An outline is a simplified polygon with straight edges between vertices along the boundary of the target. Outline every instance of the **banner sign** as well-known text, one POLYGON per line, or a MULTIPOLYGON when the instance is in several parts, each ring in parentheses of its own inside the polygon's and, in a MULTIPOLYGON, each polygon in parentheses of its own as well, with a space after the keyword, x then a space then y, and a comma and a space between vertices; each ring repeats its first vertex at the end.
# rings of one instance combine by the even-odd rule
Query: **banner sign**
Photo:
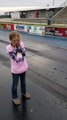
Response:
POLYGON ((16 25, 15 28, 17 31, 25 31, 25 26, 23 25, 16 25))
POLYGON ((5 29, 10 30, 14 30, 14 24, 0 24, 0 29, 5 29))
POLYGON ((5 29, 10 30, 14 30, 14 24, 5 24, 5 29))
POLYGON ((43 26, 31 26, 30 30, 29 28, 29 33, 32 34, 34 34, 44 36, 45 34, 45 27, 43 26))
POLYGON ((15 24, 5 24, 7 23, 3 24, 5 23, 0 23, 0 29, 11 30, 15 30, 28 33, 29 34, 33 34, 43 36, 46 34, 47 35, 58 36, 63 37, 67 37, 67 28, 63 28, 51 27, 39 26, 33 25, 29 25, 15 24))
POLYGON ((3 29, 4 28, 4 24, 0 24, 0 29, 3 29))
POLYGON ((60 28, 50 27, 47 27, 45 28, 46 32, 47 35, 59 36, 63 37, 67 37, 67 28, 60 28))
POLYGON ((44 36, 45 34, 45 26, 40 26, 28 25, 16 24, 15 26, 14 24, 14 29, 18 31, 25 32, 29 34, 34 34, 44 36))

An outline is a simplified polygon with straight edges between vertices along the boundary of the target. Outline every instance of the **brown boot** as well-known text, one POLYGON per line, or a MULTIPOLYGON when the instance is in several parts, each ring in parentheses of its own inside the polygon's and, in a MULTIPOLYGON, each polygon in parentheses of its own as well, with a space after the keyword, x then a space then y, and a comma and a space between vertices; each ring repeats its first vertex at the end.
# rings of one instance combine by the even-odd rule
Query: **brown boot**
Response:
POLYGON ((20 105, 20 100, 17 98, 16 98, 12 100, 15 105, 20 105))
POLYGON ((26 99, 31 99, 31 95, 29 93, 25 93, 27 94, 21 95, 26 99))

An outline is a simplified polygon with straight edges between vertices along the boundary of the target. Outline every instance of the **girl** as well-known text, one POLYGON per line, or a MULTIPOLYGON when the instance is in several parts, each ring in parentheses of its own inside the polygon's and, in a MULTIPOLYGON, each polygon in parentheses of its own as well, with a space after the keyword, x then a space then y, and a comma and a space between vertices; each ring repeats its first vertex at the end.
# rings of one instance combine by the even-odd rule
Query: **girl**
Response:
POLYGON ((18 98, 17 92, 17 88, 19 80, 20 77, 21 87, 21 91, 22 97, 23 95, 26 99, 30 99, 31 97, 32 96, 28 93, 26 93, 26 84, 25 80, 26 76, 26 72, 28 68, 28 65, 26 59, 25 60, 26 53, 25 49, 24 44, 23 42, 20 42, 20 34, 19 36, 18 32, 14 31, 9 34, 10 43, 6 48, 8 56, 9 55, 11 63, 11 71, 13 80, 12 85, 12 97, 13 99, 12 100, 14 104, 19 105, 20 104, 20 100, 18 98))

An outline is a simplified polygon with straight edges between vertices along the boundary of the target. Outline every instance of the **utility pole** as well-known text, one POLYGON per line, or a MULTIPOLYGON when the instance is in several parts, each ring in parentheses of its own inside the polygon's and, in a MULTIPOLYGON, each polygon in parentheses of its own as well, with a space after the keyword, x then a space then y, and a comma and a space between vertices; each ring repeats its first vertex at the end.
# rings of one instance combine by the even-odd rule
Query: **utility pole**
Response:
POLYGON ((53 5, 54 7, 55 0, 53 0, 53 5))

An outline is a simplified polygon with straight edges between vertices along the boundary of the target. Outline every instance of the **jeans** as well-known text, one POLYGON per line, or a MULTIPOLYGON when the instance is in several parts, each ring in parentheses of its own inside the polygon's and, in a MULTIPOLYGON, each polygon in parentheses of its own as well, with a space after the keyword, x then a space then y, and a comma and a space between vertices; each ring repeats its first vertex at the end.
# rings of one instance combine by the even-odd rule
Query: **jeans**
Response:
POLYGON ((13 82, 12 85, 12 98, 14 99, 18 97, 17 93, 17 89, 19 80, 20 77, 21 90, 21 94, 26 94, 26 81, 25 83, 26 72, 20 74, 16 74, 12 73, 13 82))

